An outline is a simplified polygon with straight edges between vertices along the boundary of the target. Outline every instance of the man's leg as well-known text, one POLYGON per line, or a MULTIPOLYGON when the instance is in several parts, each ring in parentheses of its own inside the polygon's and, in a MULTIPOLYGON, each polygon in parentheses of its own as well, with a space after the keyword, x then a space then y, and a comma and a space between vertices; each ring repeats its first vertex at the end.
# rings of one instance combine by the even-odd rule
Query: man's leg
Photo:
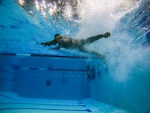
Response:
POLYGON ((97 56, 98 58, 102 59, 105 64, 105 56, 95 51, 91 51, 84 48, 85 47, 79 47, 81 48, 77 48, 82 52, 92 54, 97 56))

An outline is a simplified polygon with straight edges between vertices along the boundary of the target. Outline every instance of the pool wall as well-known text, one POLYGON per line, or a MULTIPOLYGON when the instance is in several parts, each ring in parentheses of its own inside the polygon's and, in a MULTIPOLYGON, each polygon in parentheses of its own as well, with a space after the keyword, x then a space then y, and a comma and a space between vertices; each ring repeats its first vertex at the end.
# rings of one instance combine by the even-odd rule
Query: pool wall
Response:
MULTIPOLYGON (((134 113, 149 113, 150 111, 150 95, 149 97, 150 91, 150 71, 149 69, 150 65, 147 61, 147 64, 144 63, 144 62, 140 64, 136 64, 136 67, 133 68, 132 72, 129 72, 129 73, 124 80, 120 80, 119 77, 124 76, 124 72, 123 74, 121 71, 117 73, 117 78, 115 74, 112 75, 109 73, 110 74, 104 73, 100 76, 102 77, 97 77, 96 79, 92 81, 91 86, 91 98, 98 100, 102 102, 110 104, 114 106, 126 109, 133 112, 134 113)), ((148 58, 145 57, 145 61, 146 59, 148 60, 148 58)), ((130 70, 128 67, 128 71, 130 70)))
POLYGON ((87 77, 87 67, 86 58, 82 57, 69 57, 63 56, 39 55, 21 54, 1 54, 0 57, 1 60, 0 65, 0 79, 0 91, 13 91, 19 94, 21 95, 19 96, 24 96, 32 98, 42 98, 57 99, 78 100, 84 99, 89 97, 90 95, 89 83, 90 83, 87 77))
MULTIPOLYGON (((109 68, 102 64, 102 63, 92 59, 87 61, 87 57, 83 57, 61 56, 48 55, 28 54, 1 54, 0 57, 1 61, 0 62, 0 92, 15 92, 23 97, 34 98, 39 98, 67 100, 80 100, 88 98, 92 98, 111 105, 131 111, 138 113, 148 113, 150 110, 150 96, 149 98, 150 90, 150 85, 149 81, 150 79, 149 74, 150 72, 148 64, 146 65, 139 64, 136 68, 135 66, 134 69, 139 71, 134 71, 129 73, 128 78, 121 81, 113 76, 111 76, 109 68)), ((123 73, 117 73, 120 75, 117 77, 123 76, 123 73)))

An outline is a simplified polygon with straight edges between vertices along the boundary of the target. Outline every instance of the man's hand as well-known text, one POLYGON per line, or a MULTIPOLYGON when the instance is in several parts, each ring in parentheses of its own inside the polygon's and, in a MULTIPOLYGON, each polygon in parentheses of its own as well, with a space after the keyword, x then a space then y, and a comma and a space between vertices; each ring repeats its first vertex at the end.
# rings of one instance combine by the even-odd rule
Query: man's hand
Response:
POLYGON ((47 44, 49 43, 45 42, 40 44, 44 46, 44 47, 49 45, 47 44))
POLYGON ((57 43, 57 41, 55 40, 53 40, 51 41, 39 43, 45 47, 46 46, 56 45, 57 43))
POLYGON ((110 36, 110 32, 106 32, 103 36, 106 38, 108 38, 110 36))

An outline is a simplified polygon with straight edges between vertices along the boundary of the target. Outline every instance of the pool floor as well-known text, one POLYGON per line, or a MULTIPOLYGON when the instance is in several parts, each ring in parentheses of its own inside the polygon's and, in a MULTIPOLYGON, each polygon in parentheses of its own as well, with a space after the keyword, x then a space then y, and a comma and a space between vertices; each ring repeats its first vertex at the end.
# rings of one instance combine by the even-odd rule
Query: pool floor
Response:
POLYGON ((22 97, 14 93, 10 92, 0 92, 0 113, 34 113, 32 112, 41 113, 89 113, 87 112, 96 113, 131 113, 126 111, 125 111, 121 109, 115 108, 109 105, 102 103, 90 98, 83 100, 79 101, 73 100, 55 100, 41 99, 37 99, 22 97))

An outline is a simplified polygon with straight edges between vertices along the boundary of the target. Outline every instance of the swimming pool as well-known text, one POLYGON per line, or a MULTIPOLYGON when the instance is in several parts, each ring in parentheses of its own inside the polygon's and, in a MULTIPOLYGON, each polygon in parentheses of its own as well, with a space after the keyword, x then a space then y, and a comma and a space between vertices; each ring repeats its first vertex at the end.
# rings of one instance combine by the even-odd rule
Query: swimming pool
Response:
MULTIPOLYGON (((41 112, 64 113, 79 112, 84 113, 89 112, 93 112, 97 113, 99 110, 105 112, 123 112, 121 113, 128 112, 123 110, 115 108, 111 106, 97 101, 90 98, 90 85, 93 78, 92 77, 95 73, 99 73, 99 78, 101 72, 93 71, 93 67, 96 68, 92 63, 86 63, 87 57, 79 56, 72 57, 64 56, 41 55, 35 54, 1 54, 0 58, 4 60, 0 63, 1 75, 1 87, 0 100, 1 98, 0 106, 1 104, 0 110, 3 112, 12 112, 16 113, 21 112, 41 112), (67 64, 73 64, 72 66, 67 64), (87 77, 91 76, 90 79, 87 77)), ((91 61, 94 62, 94 60, 91 61)))
POLYGON ((116 0, 112 1, 108 0, 95 0, 92 2, 89 0, 84 1, 76 0, 72 1, 68 0, 64 1, 38 0, 0 0, 0 19, 1 17, 0 26, 0 112, 5 113, 20 113, 24 112, 29 113, 33 112, 66 113, 78 112, 85 113, 89 112, 98 113, 150 113, 150 81, 149 73, 150 75, 149 46, 149 35, 150 31, 149 20, 150 15, 149 10, 150 0, 123 0, 125 1, 116 0), (106 55, 107 64, 104 64, 102 60, 92 55, 80 52, 77 50, 70 50, 62 49, 58 51, 53 50, 49 47, 43 47, 40 42, 48 41, 53 39, 54 34, 58 33, 80 39, 110 31, 111 33, 111 37, 107 39, 102 39, 85 47, 91 50, 95 50, 100 53, 106 55))

